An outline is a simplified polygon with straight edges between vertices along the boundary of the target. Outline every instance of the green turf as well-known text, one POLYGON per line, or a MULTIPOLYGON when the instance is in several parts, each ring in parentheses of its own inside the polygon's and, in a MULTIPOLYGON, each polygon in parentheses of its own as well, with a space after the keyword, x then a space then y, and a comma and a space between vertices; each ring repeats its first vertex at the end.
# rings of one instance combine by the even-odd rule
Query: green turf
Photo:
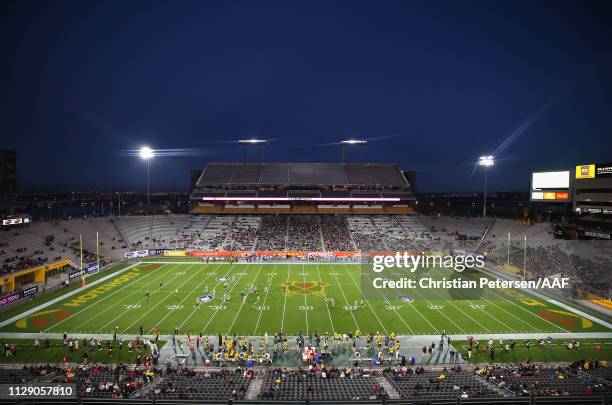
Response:
MULTIPOLYGON (((82 339, 79 343, 81 345, 78 350, 69 351, 64 345, 62 340, 49 340, 50 348, 43 351, 40 347, 36 348, 32 339, 0 339, 0 343, 16 344, 17 350, 15 358, 11 355, 7 356, 0 352, 0 363, 62 363, 64 359, 64 355, 67 355, 69 363, 83 363, 82 339)), ((124 342, 122 350, 119 350, 119 346, 117 342, 113 343, 113 351, 112 356, 109 356, 107 348, 107 340, 102 343, 102 350, 88 348, 87 350, 89 363, 101 363, 105 364, 120 363, 136 363, 136 350, 129 352, 127 348, 127 342, 124 342)), ((147 345, 142 345, 142 360, 144 363, 144 356, 150 352, 147 345)), ((165 341, 159 341, 157 344, 159 351, 163 346, 165 341)))
POLYGON ((356 331, 420 335, 437 334, 444 329, 450 334, 526 333, 583 332, 608 332, 604 326, 588 322, 577 316, 549 312, 546 320, 540 311, 563 311, 546 301, 529 296, 518 299, 499 291, 487 291, 479 298, 447 300, 442 293, 433 292, 428 298, 415 293, 413 302, 407 303, 396 300, 388 302, 370 297, 363 308, 348 310, 348 306, 361 299, 360 266, 339 264, 237 264, 192 262, 148 264, 144 262, 114 279, 133 274, 132 278, 94 296, 95 289, 108 284, 110 280, 51 306, 25 319, 2 328, 1 332, 111 333, 116 324, 122 333, 137 333, 141 324, 148 333, 157 324, 160 334, 171 334, 176 326, 184 333, 234 333, 238 335, 261 335, 281 330, 286 334, 356 331), (224 289, 219 276, 235 277, 235 283, 230 282, 231 301, 225 305, 219 301, 224 289), (261 296, 258 304, 252 295, 243 306, 239 291, 247 291, 252 282, 258 287, 261 296), (214 301, 195 307, 196 299, 204 294, 204 284, 217 293, 214 301), (269 294, 263 292, 268 279, 272 282, 269 294), (335 307, 325 303, 325 297, 335 299, 335 307), (67 305, 83 296, 77 307, 67 305), (526 305, 525 298, 532 300, 538 305, 526 305), (145 298, 146 289, 150 290, 150 299, 145 298))
MULTIPOLYGON (((568 339, 554 339, 550 345, 546 343, 544 350, 539 350, 537 340, 531 340, 531 349, 526 348, 524 339, 517 339, 515 349, 506 352, 500 347, 499 340, 494 340, 495 352, 495 357, 493 362, 489 352, 485 350, 486 341, 480 341, 480 351, 473 350, 471 361, 473 363, 521 363, 527 360, 531 362, 570 362, 580 360, 608 360, 612 351, 612 339, 577 339, 580 343, 580 348, 571 350, 567 348, 568 339)), ((453 346, 467 359, 467 354, 468 342, 453 342, 453 346)))

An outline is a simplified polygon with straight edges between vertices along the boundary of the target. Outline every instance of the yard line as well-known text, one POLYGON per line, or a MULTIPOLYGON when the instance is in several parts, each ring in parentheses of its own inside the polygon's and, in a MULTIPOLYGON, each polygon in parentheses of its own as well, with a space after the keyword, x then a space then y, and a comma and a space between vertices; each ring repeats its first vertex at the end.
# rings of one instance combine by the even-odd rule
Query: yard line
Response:
MULTIPOLYGON (((167 296, 162 299, 155 305, 148 310, 148 311, 141 315, 129 325, 126 329, 126 330, 130 328, 144 317, 154 310, 156 308, 163 302, 174 294, 174 292, 170 292, 167 296)), ((178 288, 177 289, 181 287, 187 283, 196 276, 200 274, 201 270, 200 271, 196 271, 193 275, 180 284, 178 288)), ((173 278, 173 279, 177 277, 178 275, 173 278)))
MULTIPOLYGON (((504 326, 504 327, 508 328, 510 333, 511 332, 516 333, 517 331, 516 329, 511 327, 501 320, 494 317, 487 311, 485 310, 481 310, 481 312, 483 312, 490 318, 498 322, 504 326)), ((469 304, 471 305, 475 305, 465 296, 463 296, 465 301, 469 304)), ((438 294, 436 290, 434 288, 433 291, 437 294, 438 294)), ((440 272, 438 273, 444 276, 444 274, 440 272)), ((438 269, 434 269, 434 271, 436 270, 438 269)))
MULTIPOLYGON (((137 282, 142 280, 152 274, 153 274, 153 271, 152 271, 141 278, 137 278, 131 282, 120 288, 107 295, 103 296, 100 300, 96 300, 70 316, 51 326, 42 332, 48 332, 54 328, 61 324, 65 321, 69 319, 73 319, 73 317, 86 310, 102 302, 109 298, 115 294, 137 282)), ((156 269, 158 270, 165 266, 165 264, 156 269)), ((96 316, 100 314, 98 313, 96 316)))
POLYGON ((350 310, 350 305, 342 287, 338 279, 337 273, 333 272, 334 276, 335 277, 339 287, 347 305, 347 309, 351 314, 357 328, 357 329, 361 330, 361 328, 359 326, 354 314, 354 311, 350 310))
MULTIPOLYGON (((221 307, 222 306, 218 306, 214 313, 210 317, 208 321, 202 330, 206 333, 206 329, 211 322, 219 311, 221 307)), ((229 292, 231 293, 242 277, 242 275, 241 274, 231 287, 229 292)))
POLYGON ((569 333, 569 331, 565 329, 564 329, 557 325, 544 318, 540 317, 536 314, 523 307, 508 299, 503 296, 496 293, 491 289, 490 288, 489 292, 501 298, 507 302, 511 304, 516 306, 526 312, 530 314, 536 318, 540 320, 543 320, 559 329, 565 333, 569 333))
MULTIPOLYGON (((363 293, 361 295, 376 318, 381 326, 385 334, 387 334, 387 331, 385 327, 381 321, 378 315, 373 309, 371 305, 363 293)), ((345 270, 359 291, 361 291, 360 287, 353 278, 346 264, 342 264, 345 270)), ((413 331, 409 326, 404 320, 401 316, 399 316, 402 321, 411 333, 412 335, 413 331)), ((397 310, 394 310, 396 313, 397 314, 397 310)))
MULTIPOLYGON (((103 310, 97 313, 92 317, 85 321, 81 326, 86 324, 90 322, 91 320, 95 319, 102 314, 112 309, 119 304, 132 297, 133 294, 131 294, 119 299, 119 300, 103 310)), ((161 279, 167 275, 164 273, 158 275, 154 280, 155 284, 159 279, 161 279)), ((135 304, 139 304, 145 300, 144 296, 143 298, 135 304)), ((142 291, 144 289, 139 287, 138 291, 142 291)), ((118 318, 115 316, 111 322, 118 318)), ((98 333, 101 329, 100 329, 94 333, 98 333)), ((128 311, 126 308, 123 313, 128 311)), ((104 325, 107 326, 108 324, 104 325)))
POLYGON ((306 324, 306 335, 310 334, 309 333, 308 313, 307 296, 305 288, 306 284, 305 271, 303 263, 302 265, 302 271, 304 286, 304 308, 306 324))
MULTIPOLYGON (((97 333, 101 331, 107 326, 115 322, 128 312, 129 312, 129 309, 124 309, 120 314, 116 316, 109 322, 104 325, 99 329, 94 333, 97 333)), ((119 303, 123 301, 128 298, 131 298, 131 295, 130 295, 117 302, 119 303)), ((174 277, 169 280, 169 282, 177 278, 180 274, 176 274, 174 277)), ((160 287, 154 290, 153 291, 154 294, 156 292, 160 290, 164 287, 160 287)), ((138 301, 137 304, 139 304, 145 300, 144 296, 143 298, 138 301)), ((168 274, 162 274, 158 279, 166 276, 168 274)), ((115 303, 111 308, 114 307, 115 303)), ((192 265, 188 266, 191 267, 192 265)))
MULTIPOLYGON (((188 317, 178 326, 181 331, 184 325, 191 317, 200 306, 199 305, 193 308, 188 317)), ((212 275, 216 275, 217 270, 221 268, 220 264, 217 264, 217 267, 210 271, 203 281, 204 282, 206 282, 212 275)), ((192 292, 198 292, 198 288, 194 288, 192 292)), ((209 265, 205 264, 204 269, 209 265)), ((157 326, 159 329, 159 323, 157 326)), ((192 295, 190 293, 188 296, 192 295)), ((198 295, 197 293, 196 296, 198 295)))
MULTIPOLYGON (((237 263, 232 264, 230 268, 227 271, 225 275, 228 276, 233 268, 240 263, 235 262, 237 263)), ((221 281, 218 281, 214 288, 214 291, 221 283, 221 281)), ((236 284, 237 284, 237 280, 232 287, 233 288, 229 291, 231 292, 236 284)), ((217 309, 213 315, 214 316, 219 309, 217 309)), ((210 319, 209 321, 205 327, 207 327, 210 322, 210 319)), ((206 332, 203 328, 201 331, 202 332, 206 332)), ((228 264, 226 263, 221 263, 224 264, 228 264)), ((243 276, 238 276, 241 277, 243 276)))
POLYGON ((258 317, 255 328, 253 334, 253 336, 255 336, 257 332, 258 326, 260 322, 260 321, 267 298, 271 289, 272 282, 276 274, 275 270, 277 265, 275 262, 272 272, 272 276, 270 282, 268 286, 268 292, 265 294, 263 304, 261 305, 258 317))
MULTIPOLYGON (((332 329, 332 334, 335 330, 335 329, 332 318, 327 299, 327 294, 325 288, 323 288, 323 291, 324 299, 330 322, 332 329)), ((318 263, 317 262, 316 266, 319 277, 319 281, 322 283, 323 282, 320 271, 318 263)))
POLYGON ((281 323, 281 328, 279 332, 284 333, 283 327, 284 329, 285 310, 286 306, 288 291, 289 276, 291 267, 290 263, 289 266, 287 270, 287 277, 285 285, 285 294, 283 306, 283 311, 281 323))
MULTIPOLYGON (((418 309, 416 305, 412 305, 411 308, 432 328, 434 332, 437 332, 437 328, 430 322, 428 318, 423 315, 418 309)), ((393 309, 394 311, 408 328, 413 334, 412 330, 401 315, 398 310, 393 309)), ((419 295, 422 299, 426 301, 428 305, 431 305, 430 301, 426 300, 419 292, 419 295)), ((383 294, 377 288, 376 291, 384 298, 385 298, 383 294)), ((453 324, 455 323, 443 314, 442 315, 453 324)), ((462 328, 455 324, 462 332, 466 332, 462 328)), ((399 274, 393 273, 395 276, 399 274)), ((389 305, 394 306, 390 303, 389 305)))
MULTIPOLYGON (((433 291, 440 297, 441 297, 443 301, 448 303, 456 308, 456 309, 479 325, 481 327, 482 327, 485 333, 490 333, 482 324, 467 314, 458 307, 450 300, 446 299, 436 292, 434 288, 430 290, 433 291)), ((460 326, 450 318, 441 310, 440 314, 459 329, 463 334, 467 332, 460 326)), ((419 289, 414 289, 415 292, 419 294, 419 295, 428 305, 432 305, 430 301, 426 299, 424 295, 417 290, 419 289)), ((397 276, 402 274, 392 273, 397 276)), ((431 325, 429 321, 427 322, 431 325)), ((434 326, 434 330, 436 329, 434 326)))
MULTIPOLYGON (((235 323, 239 315, 242 310, 245 301, 243 301, 240 306, 228 330, 227 334, 230 334, 235 323)), ((263 262, 258 269, 254 279, 252 283, 256 283, 257 279, 258 276, 263 266, 263 262)))

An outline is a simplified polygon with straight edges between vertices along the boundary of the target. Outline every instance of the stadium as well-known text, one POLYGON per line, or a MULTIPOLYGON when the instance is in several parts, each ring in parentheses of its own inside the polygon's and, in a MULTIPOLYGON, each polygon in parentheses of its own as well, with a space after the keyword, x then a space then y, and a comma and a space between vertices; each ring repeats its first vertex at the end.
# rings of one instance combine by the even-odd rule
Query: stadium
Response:
POLYGON ((259 1, 101 2, 6 0, 0 14, 2 36, 0 178, 0 404, 242 404, 246 405, 349 404, 610 404, 612 384, 612 145, 611 4, 602 1, 532 2, 429 2, 365 1, 301 2, 259 1))
POLYGON ((484 400, 554 395, 582 398, 585 378, 596 380, 592 401, 607 392, 609 369, 604 365, 610 350, 609 256, 594 255, 599 240, 579 241, 589 246, 573 247, 577 241, 556 240, 551 223, 418 214, 414 186, 396 164, 210 164, 202 171, 190 195, 189 213, 181 214, 87 216, 36 220, 26 216, 12 217, 1 236, 4 264, 1 328, 6 363, 28 362, 26 369, 2 369, 4 381, 69 382, 82 392, 82 399, 100 398, 153 400, 274 401, 425 400, 455 403, 459 398, 484 400), (420 269, 436 280, 472 280, 505 281, 554 280, 569 275, 572 284, 544 289, 439 287, 381 290, 368 289, 367 271, 372 257, 396 252, 444 254, 470 252, 484 259, 485 267, 456 273, 436 264, 420 269), (515 377, 518 372, 547 381, 537 393, 515 377), (130 386, 116 386, 119 363, 134 379, 130 386), (561 268, 548 261, 565 253, 576 257, 561 268))

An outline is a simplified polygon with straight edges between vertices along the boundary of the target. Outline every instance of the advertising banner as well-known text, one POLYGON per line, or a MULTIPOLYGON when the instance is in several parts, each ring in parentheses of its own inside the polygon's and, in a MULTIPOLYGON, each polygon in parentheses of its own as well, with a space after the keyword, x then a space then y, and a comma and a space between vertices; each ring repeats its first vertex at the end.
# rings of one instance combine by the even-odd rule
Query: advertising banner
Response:
POLYGON ((124 254, 124 257, 129 259, 133 258, 142 257, 147 257, 149 254, 149 250, 141 250, 137 251, 127 252, 124 254))
POLYGON ((0 297, 0 308, 10 304, 16 301, 35 294, 37 293, 39 288, 37 285, 31 287, 0 297))
POLYGON ((164 251, 164 256, 173 257, 182 257, 187 256, 187 252, 183 250, 168 250, 164 251))
POLYGON ((0 297, 0 308, 1 308, 14 302, 20 299, 20 292, 16 292, 0 297))
POLYGON ((94 263, 83 269, 83 274, 81 274, 81 271, 79 270, 69 273, 68 278, 68 280, 72 280, 81 276, 81 275, 89 276, 90 275, 98 272, 100 268, 98 263, 94 263))
POLYGON ((578 179, 591 179, 595 178, 595 164, 587 164, 585 165, 577 165, 576 167, 575 174, 575 178, 578 179))

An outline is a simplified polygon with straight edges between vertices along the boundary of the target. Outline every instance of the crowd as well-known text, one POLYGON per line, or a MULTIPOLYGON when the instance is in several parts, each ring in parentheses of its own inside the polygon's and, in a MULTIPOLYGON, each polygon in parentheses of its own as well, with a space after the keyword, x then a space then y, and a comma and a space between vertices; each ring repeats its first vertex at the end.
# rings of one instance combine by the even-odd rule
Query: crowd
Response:
POLYGON ((287 244, 286 246, 288 251, 322 251, 321 235, 318 216, 304 215, 295 215, 289 217, 289 228, 287 234, 287 244))
POLYGON ((267 251, 286 251, 287 221, 287 216, 263 215, 261 218, 260 226, 257 232, 257 241, 256 250, 267 251))
MULTIPOLYGON (((599 255, 586 255, 571 249, 576 245, 564 246, 560 243, 537 246, 527 246, 526 250, 513 247, 510 251, 510 264, 522 270, 525 262, 528 279, 556 275, 570 278, 574 291, 580 289, 609 297, 612 281, 612 274, 610 270, 612 266, 611 256, 599 255)), ((508 261, 507 246, 501 246, 489 255, 488 259, 499 265, 505 265, 508 261)), ((609 251, 607 255, 612 255, 609 251)))
POLYGON ((609 382, 589 375, 580 373, 578 364, 567 366, 558 366, 554 367, 532 364, 512 364, 510 365, 488 365, 476 368, 474 372, 499 387, 509 391, 518 396, 564 396, 584 394, 590 394, 598 392, 612 392, 612 387, 609 382))

